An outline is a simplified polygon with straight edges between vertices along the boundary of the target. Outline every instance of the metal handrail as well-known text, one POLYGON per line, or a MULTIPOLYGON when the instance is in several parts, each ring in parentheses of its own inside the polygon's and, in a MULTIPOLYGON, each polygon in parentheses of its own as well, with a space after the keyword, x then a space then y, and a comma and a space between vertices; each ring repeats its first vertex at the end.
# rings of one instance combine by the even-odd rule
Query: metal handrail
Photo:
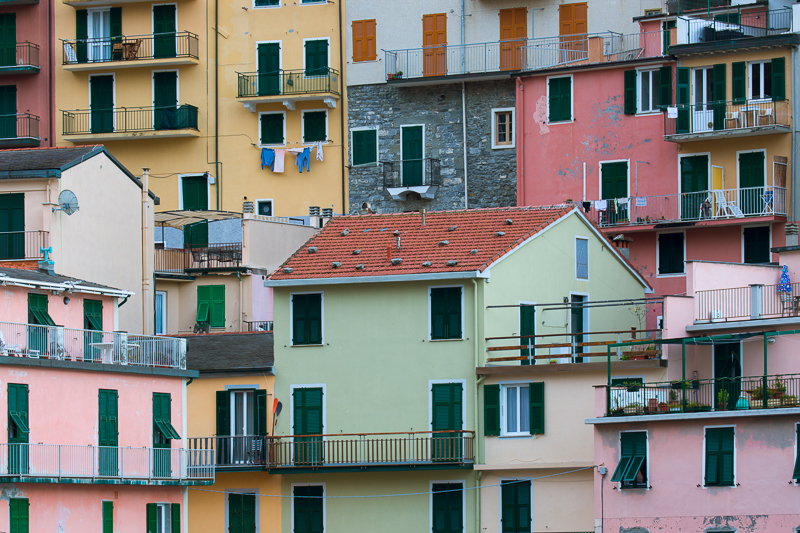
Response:
MULTIPOLYGON (((13 260, 38 259, 44 256, 40 249, 49 247, 49 232, 42 230, 33 230, 31 231, 5 232, 0 232, 0 260, 13 260)), ((2 122, 2 116, 0 116, 0 125, 2 122)))
POLYGON ((790 113, 788 101, 773 101, 770 95, 763 99, 745 99, 737 101, 713 101, 697 104, 677 104, 677 116, 670 118, 668 110, 664 109, 664 136, 695 134, 709 134, 754 128, 781 126, 790 127, 790 113))
POLYGON ((0 46, 0 70, 11 70, 23 68, 40 68, 39 55, 40 48, 38 44, 27 41, 18 42, 14 45, 0 46))
POLYGON ((113 133, 125 133, 182 129, 189 129, 198 130, 198 107, 187 104, 172 106, 153 106, 121 107, 106 109, 62 110, 63 131, 64 135, 113 133))
POLYGON ((19 139, 35 139, 40 140, 39 129, 39 125, 40 117, 29 113, 17 113, 15 114, 0 115, 0 139, 4 140, 19 139))
POLYGON ((335 69, 326 67, 314 72, 307 69, 298 69, 290 70, 282 69, 271 72, 237 72, 238 80, 238 90, 237 94, 239 98, 248 97, 325 93, 340 94, 339 83, 339 72, 335 69))
POLYGON ((198 59, 199 55, 198 35, 188 31, 160 33, 137 35, 124 35, 109 37, 70 40, 62 38, 62 65, 124 61, 132 61, 150 59, 187 58, 198 59))

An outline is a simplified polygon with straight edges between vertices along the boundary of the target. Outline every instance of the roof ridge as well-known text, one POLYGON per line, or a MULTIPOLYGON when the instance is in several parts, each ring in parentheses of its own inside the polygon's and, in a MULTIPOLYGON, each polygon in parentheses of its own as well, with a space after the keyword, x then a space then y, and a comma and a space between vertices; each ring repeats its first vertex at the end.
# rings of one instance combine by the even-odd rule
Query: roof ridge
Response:
MULTIPOLYGON (((428 211, 425 212, 426 216, 437 216, 445 214, 470 213, 475 212, 502 211, 544 210, 569 207, 577 205, 576 203, 566 203, 534 206, 501 206, 474 208, 468 208, 428 211)), ((340 220, 346 218, 350 219, 357 218, 403 217, 406 216, 421 216, 422 211, 413 211, 411 212, 377 213, 359 214, 334 215, 330 220, 340 220)))

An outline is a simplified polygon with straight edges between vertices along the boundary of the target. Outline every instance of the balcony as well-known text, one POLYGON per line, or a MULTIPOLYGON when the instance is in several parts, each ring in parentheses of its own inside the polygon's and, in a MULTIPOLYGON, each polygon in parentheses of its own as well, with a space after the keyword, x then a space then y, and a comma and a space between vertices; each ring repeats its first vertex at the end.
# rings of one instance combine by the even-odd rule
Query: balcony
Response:
MULTIPOLYGON (((72 6, 76 8, 80 8, 94 6, 106 6, 110 3, 106 0, 60 0, 66 5, 72 6)), ((151 4, 146 0, 117 0, 113 3, 118 4, 143 3, 151 4)), ((189 0, 177 0, 182 3, 189 0)))
POLYGON ((186 370, 186 346, 185 339, 72 328, 22 323, 0 322, 0 355, 4 356, 104 364, 127 366, 167 368, 186 370))
POLYGON ((737 189, 720 189, 683 193, 612 199, 582 203, 587 217, 602 228, 637 227, 648 229, 658 225, 691 222, 725 225, 740 223, 744 220, 759 217, 770 217, 787 216, 786 188, 768 186, 737 189))
POLYGON ((288 472, 301 470, 340 469, 368 470, 375 468, 418 468, 439 469, 463 467, 474 463, 474 431, 432 432, 413 432, 338 434, 311 436, 258 437, 252 436, 189 438, 189 448, 213 449, 217 467, 227 469, 263 469, 288 472))
POLYGON ((257 104, 272 103, 281 103, 289 110, 294 110, 297 101, 321 100, 330 108, 336 108, 336 101, 340 98, 339 75, 336 69, 326 68, 319 71, 311 72, 304 70, 283 70, 267 73, 258 72, 252 73, 238 73, 238 98, 250 112, 256 112, 257 104))
POLYGON ((663 140, 673 142, 686 142, 713 139, 751 136, 790 132, 790 114, 788 101, 762 101, 722 102, 712 102, 700 104, 681 104, 677 106, 677 114, 671 119, 669 115, 670 111, 665 111, 664 122, 665 131, 663 140))
POLYGON ((249 321, 243 320, 243 323, 246 324, 248 332, 272 332, 274 328, 273 321, 249 321))
POLYGON ((187 65, 198 64, 198 35, 185 31, 175 33, 138 35, 109 38, 77 40, 63 40, 62 63, 65 70, 76 71, 106 70, 111 69, 187 65))
POLYGON ((41 259, 44 256, 40 249, 49 247, 49 232, 40 230, 32 231, 10 232, 0 232, 0 261, 33 260, 41 259))
POLYGON ((791 291, 779 291, 779 285, 754 284, 746 287, 737 287, 713 290, 702 290, 696 292, 697 307, 694 324, 704 324, 734 321, 791 318, 796 319, 800 314, 800 283, 791 283, 791 291))
POLYGON ((609 33, 599 34, 584 34, 532 39, 511 40, 463 45, 437 46, 412 49, 385 51, 386 78, 391 82, 412 85, 439 83, 451 77, 456 81, 466 78, 497 79, 508 78, 510 72, 550 69, 578 65, 616 62, 659 57, 663 55, 663 32, 647 32, 625 35, 609 33))
MULTIPOLYGON (((10 45, 0 47, 0 75, 28 73, 38 73, 40 69, 39 56, 39 45, 25 41, 16 43, 14 47, 10 45)), ((6 3, 0 3, 0 7, 7 5, 6 3)))
POLYGON ((724 10, 709 11, 705 7, 698 15, 680 16, 677 19, 675 42, 670 47, 670 53, 678 55, 736 49, 743 49, 795 43, 800 42, 795 34, 798 30, 793 23, 793 8, 770 10, 765 6, 752 9, 735 7, 724 10))
POLYGON ((242 242, 237 243, 226 243, 212 244, 206 247, 178 248, 155 249, 155 273, 165 275, 183 275, 209 271, 239 269, 242 264, 242 242))
POLYGON ((381 161, 384 183, 384 187, 394 200, 404 201, 410 198, 434 199, 436 192, 441 185, 441 160, 434 158, 423 158, 419 159, 408 159, 400 161, 381 161))
POLYGON ((198 107, 185 104, 177 107, 124 107, 109 109, 62 111, 63 132, 65 140, 72 142, 86 142, 154 138, 199 137, 198 122, 198 107))
POLYGON ((172 448, 101 447, 90 445, 35 444, 1 443, 0 448, 0 481, 60 483, 143 484, 156 485, 204 485, 213 483, 215 474, 213 453, 208 450, 191 450, 172 448))
POLYGON ((16 113, 18 114, 0 115, 0 148, 38 147, 41 140, 39 132, 39 116, 34 115, 27 113, 16 113))

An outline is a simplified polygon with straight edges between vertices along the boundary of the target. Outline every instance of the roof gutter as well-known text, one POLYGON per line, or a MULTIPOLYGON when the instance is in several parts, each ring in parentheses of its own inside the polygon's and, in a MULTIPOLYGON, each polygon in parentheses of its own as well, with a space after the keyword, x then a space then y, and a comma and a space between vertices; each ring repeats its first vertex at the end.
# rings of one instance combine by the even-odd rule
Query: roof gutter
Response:
POLYGON ((136 294, 130 291, 114 289, 106 289, 94 287, 83 287, 79 284, 63 283, 53 283, 31 280, 12 278, 5 276, 0 276, 0 285, 17 285, 27 287, 33 287, 48 290, 74 292, 105 295, 117 297, 126 297, 136 294))
POLYGON ((0 171, 0 179, 20 179, 43 178, 61 178, 61 170, 55 169, 44 169, 42 170, 26 170, 4 171, 0 171))
POLYGON ((292 280, 267 280, 263 283, 265 287, 282 287, 301 286, 370 283, 404 282, 411 281, 429 281, 463 279, 489 278, 488 272, 483 272, 477 271, 445 272, 439 273, 394 275, 374 276, 352 277, 328 278, 312 278, 292 280))

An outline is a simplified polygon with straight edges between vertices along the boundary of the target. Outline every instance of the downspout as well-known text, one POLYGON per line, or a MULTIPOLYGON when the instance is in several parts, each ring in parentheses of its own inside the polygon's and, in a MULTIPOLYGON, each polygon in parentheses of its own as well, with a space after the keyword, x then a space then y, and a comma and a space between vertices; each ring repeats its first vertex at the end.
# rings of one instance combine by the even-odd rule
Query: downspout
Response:
POLYGON ((148 223, 147 219, 148 201, 149 168, 143 167, 142 179, 141 216, 142 243, 142 308, 143 318, 142 329, 145 334, 149 331, 147 318, 148 308, 149 279, 148 278, 148 223))
POLYGON ((243 283, 241 273, 237 271, 237 275, 239 282, 239 316, 240 314, 239 323, 239 332, 243 332, 243 319, 244 315, 243 308, 243 283))
POLYGON ((346 216, 346 187, 347 183, 346 172, 346 151, 347 141, 345 124, 346 116, 345 109, 346 101, 344 93, 346 89, 344 81, 345 70, 344 55, 344 39, 342 25, 342 2, 345 0, 338 0, 339 33, 340 63, 340 72, 339 74, 342 107, 340 111, 341 137, 341 176, 342 198, 342 214, 346 216))
MULTIPOLYGON (((798 215, 798 191, 797 187, 798 181, 798 166, 795 161, 796 149, 795 147, 792 152, 792 159, 791 163, 792 167, 791 183, 792 191, 792 208, 789 222, 796 223, 800 217, 798 215)), ((795 47, 791 47, 791 57, 792 73, 797 72, 797 51, 795 47)), ((798 93, 797 84, 793 78, 792 83, 792 105, 794 106, 797 101, 798 93)), ((792 146, 797 147, 797 123, 793 119, 792 136, 792 146)), ((773 186, 775 185, 774 180, 774 173, 773 176, 773 186)))
POLYGON ((215 125, 215 131, 214 135, 215 141, 215 160, 216 198, 216 209, 220 210, 221 182, 221 178, 219 170, 219 100, 218 92, 219 90, 219 61, 218 57, 219 51, 219 13, 218 8, 219 4, 219 0, 215 0, 214 28, 215 34, 215 125))
POLYGON ((55 106, 54 75, 55 63, 53 18, 54 20, 54 8, 55 2, 48 4, 48 56, 48 73, 49 95, 48 109, 49 123, 49 146, 53 147, 56 146, 55 135, 55 106))
MULTIPOLYGON (((477 281, 473 278, 473 316, 474 354, 474 361, 476 370, 479 366, 479 344, 480 338, 478 332, 478 286, 477 281)), ((479 436, 479 417, 478 394, 480 385, 486 376, 481 376, 475 381, 474 402, 474 417, 475 439, 478 444, 475 448, 476 453, 475 462, 479 462, 481 457, 480 450, 480 443, 482 440, 479 436)), ((478 470, 476 482, 477 486, 476 495, 475 518, 478 531, 480 531, 481 517, 481 494, 480 485, 482 472, 478 470)))
POLYGON ((525 122, 524 89, 524 84, 519 76, 517 79, 516 111, 517 125, 517 146, 516 150, 517 164, 517 206, 525 205, 524 166, 524 147, 523 145, 525 122))
MULTIPOLYGON (((465 101, 466 103, 465 92, 465 82, 462 80, 462 125, 463 147, 464 182, 464 208, 469 209, 468 200, 468 179, 467 156, 467 135, 466 112, 465 101)), ((462 28, 463 26, 463 17, 462 19, 462 28)))

